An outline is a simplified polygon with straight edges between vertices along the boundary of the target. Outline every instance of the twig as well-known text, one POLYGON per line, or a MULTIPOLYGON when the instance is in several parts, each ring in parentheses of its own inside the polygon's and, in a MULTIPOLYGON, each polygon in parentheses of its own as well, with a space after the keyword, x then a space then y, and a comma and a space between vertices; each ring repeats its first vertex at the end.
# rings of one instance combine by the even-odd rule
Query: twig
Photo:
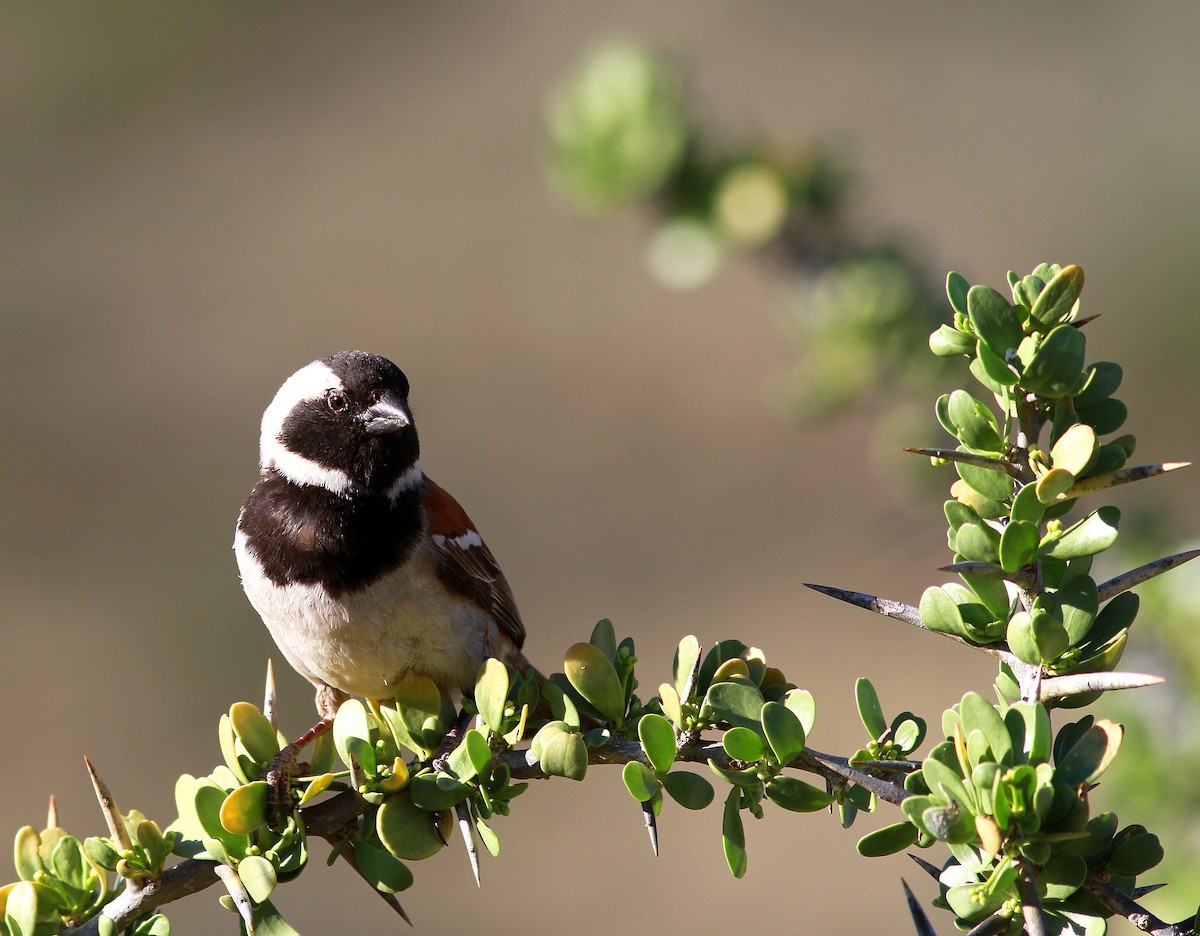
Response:
POLYGON ((1047 936, 1046 920, 1037 888, 1032 865, 1028 859, 1022 857, 1016 859, 1019 871, 1016 884, 1020 899, 1025 932, 1029 936, 1047 936))
POLYGON ((1198 919, 1194 916, 1175 924, 1167 924, 1148 911, 1129 896, 1095 873, 1090 872, 1083 886, 1110 909, 1124 917, 1139 930, 1154 936, 1193 936, 1198 919))
MULTIPOLYGON (((104 907, 103 913, 113 921, 118 930, 157 907, 205 889, 218 881, 214 862, 188 859, 164 871, 160 881, 148 881, 141 890, 127 890, 104 907)), ((787 766, 817 774, 827 779, 838 778, 858 784, 888 803, 898 804, 910 795, 902 786, 850 766, 846 758, 807 749, 787 766)), ((335 841, 344 836, 347 827, 369 807, 354 791, 347 791, 301 810, 307 833, 335 841)), ((649 765, 639 740, 613 739, 602 747, 589 749, 589 764, 623 764, 635 759, 649 765)), ((543 779, 548 777, 528 750, 506 750, 496 756, 496 762, 510 768, 512 779, 543 779)), ((676 760, 691 763, 706 763, 710 758, 721 767, 731 767, 731 759, 718 740, 683 746, 676 760)), ((63 936, 98 936, 98 918, 94 917, 83 926, 65 931, 63 936)))
POLYGON ((1000 912, 996 912, 971 929, 965 936, 995 936, 1007 930, 1011 919, 1000 912))

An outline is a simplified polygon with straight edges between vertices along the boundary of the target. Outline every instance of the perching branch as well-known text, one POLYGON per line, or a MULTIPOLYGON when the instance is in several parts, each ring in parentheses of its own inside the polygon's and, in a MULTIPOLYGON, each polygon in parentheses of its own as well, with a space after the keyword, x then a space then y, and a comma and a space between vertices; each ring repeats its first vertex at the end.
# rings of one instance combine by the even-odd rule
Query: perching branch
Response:
MULTIPOLYGON (((165 871, 159 881, 146 883, 140 890, 127 890, 107 905, 102 912, 120 928, 160 906, 197 892, 217 883, 216 862, 187 859, 165 871)), ((886 802, 898 804, 910 794, 900 785, 851 766, 847 758, 808 749, 787 765, 838 783, 849 781, 864 787, 886 802)), ((344 838, 357 818, 369 808, 357 794, 348 791, 302 810, 306 832, 334 842, 344 838)), ((622 765, 633 760, 649 763, 639 741, 614 738, 602 747, 589 750, 589 765, 622 765)), ((718 740, 687 745, 679 751, 677 761, 686 763, 707 764, 709 759, 725 769, 736 766, 718 740)), ((529 750, 506 750, 496 755, 496 762, 508 767, 514 779, 548 779, 529 750)), ((98 936, 99 917, 95 917, 83 926, 65 931, 64 936, 98 936)))

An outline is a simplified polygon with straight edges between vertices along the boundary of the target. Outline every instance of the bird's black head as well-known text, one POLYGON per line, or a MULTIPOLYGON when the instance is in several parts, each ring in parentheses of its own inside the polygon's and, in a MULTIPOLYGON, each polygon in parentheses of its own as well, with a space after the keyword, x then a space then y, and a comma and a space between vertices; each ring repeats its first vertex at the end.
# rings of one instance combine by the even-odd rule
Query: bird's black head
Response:
POLYGON ((403 372, 388 359, 358 351, 345 351, 317 360, 296 372, 284 383, 263 416, 260 444, 262 467, 274 469, 296 484, 319 486, 344 496, 394 494, 416 484, 420 477, 418 439, 408 402, 409 383, 403 372))

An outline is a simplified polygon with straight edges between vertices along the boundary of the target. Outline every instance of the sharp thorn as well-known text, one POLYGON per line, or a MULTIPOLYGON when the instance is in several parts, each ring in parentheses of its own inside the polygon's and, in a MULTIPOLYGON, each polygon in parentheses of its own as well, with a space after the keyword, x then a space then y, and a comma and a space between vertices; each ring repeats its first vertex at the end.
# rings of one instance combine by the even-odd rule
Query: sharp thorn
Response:
POLYGON ((1191 462, 1171 462, 1159 464, 1138 466, 1122 469, 1109 473, 1082 479, 1056 498, 1056 502, 1070 500, 1085 494, 1155 477, 1190 466, 1191 462))
POLYGON ((51 793, 49 800, 46 828, 51 829, 58 827, 58 820, 55 796, 51 793))
POLYGON ((922 455, 927 457, 962 463, 1004 473, 1018 479, 1022 478, 1023 473, 1021 467, 1005 460, 977 454, 950 449, 934 448, 903 448, 904 452, 922 455))
POLYGON ((1161 883, 1153 884, 1140 887, 1136 887, 1131 895, 1133 899, 1137 900, 1168 885, 1166 881, 1161 883))
POLYGON ((1013 572, 1006 572, 997 563, 977 561, 962 561, 939 567, 939 571, 960 574, 973 575, 1010 581, 1022 587, 1031 587, 1035 582, 1036 576, 1031 572, 1025 569, 1019 569, 1013 572))
POLYGON ((244 885, 238 876, 235 870, 226 865, 218 863, 214 866, 214 871, 221 880, 230 896, 248 933, 254 933, 253 903, 244 885))
POLYGON ((942 870, 932 863, 917 855, 909 853, 909 857, 920 867, 935 880, 939 880, 942 870))
POLYGON ((267 663, 264 694, 264 703, 262 711, 274 730, 278 731, 277 718, 277 701, 276 686, 272 659, 268 658, 267 663))
POLYGON ((918 626, 922 626, 918 609, 913 606, 864 593, 810 583, 803 583, 808 587, 823 594, 865 609, 918 626))
POLYGON ((642 808, 644 821, 650 840, 653 853, 656 858, 659 856, 659 843, 656 819, 653 808, 653 801, 646 801, 641 804, 642 808))
POLYGON ((901 882, 906 898, 907 905, 918 936, 937 936, 924 910, 903 878, 901 882))
POLYGON ((1164 683, 1165 679, 1156 675, 1136 673, 1102 671, 1103 672, 1073 674, 1065 676, 1044 678, 1041 685, 1040 698, 1044 700, 1064 697, 1094 691, 1113 691, 1140 688, 1164 683))
POLYGON ((474 825, 469 805, 465 802, 461 802, 454 807, 460 830, 466 847, 472 870, 477 886, 481 886, 478 848, 474 832, 474 825))
POLYGON ((986 918, 964 936, 997 936, 1007 930, 1010 922, 1009 918, 998 912, 986 918))
POLYGON ((89 758, 85 755, 84 760, 91 778, 96 795, 111 836, 120 846, 123 851, 132 848, 130 836, 122 815, 109 789, 99 776, 89 758))
POLYGON ((1102 603, 1131 588, 1200 556, 1200 549, 1193 549, 1152 561, 1113 578, 1100 585, 1098 589, 1100 599, 1102 603))

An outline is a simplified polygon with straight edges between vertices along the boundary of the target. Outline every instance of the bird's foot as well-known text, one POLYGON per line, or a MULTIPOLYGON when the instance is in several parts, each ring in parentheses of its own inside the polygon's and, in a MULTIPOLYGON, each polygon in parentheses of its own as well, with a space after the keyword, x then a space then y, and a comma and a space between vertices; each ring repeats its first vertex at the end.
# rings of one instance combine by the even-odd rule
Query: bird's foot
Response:
POLYGON ((428 763, 435 770, 441 772, 445 771, 448 759, 461 742, 471 720, 474 716, 465 710, 460 712, 455 724, 445 736, 440 744, 437 752, 428 763))
POLYGON ((263 772, 262 779, 268 783, 267 798, 267 816, 270 827, 277 830, 281 824, 283 816, 294 808, 290 787, 292 780, 300 775, 306 766, 298 761, 299 752, 317 737, 329 731, 333 723, 333 714, 326 714, 315 725, 294 741, 287 745, 269 761, 263 772))

